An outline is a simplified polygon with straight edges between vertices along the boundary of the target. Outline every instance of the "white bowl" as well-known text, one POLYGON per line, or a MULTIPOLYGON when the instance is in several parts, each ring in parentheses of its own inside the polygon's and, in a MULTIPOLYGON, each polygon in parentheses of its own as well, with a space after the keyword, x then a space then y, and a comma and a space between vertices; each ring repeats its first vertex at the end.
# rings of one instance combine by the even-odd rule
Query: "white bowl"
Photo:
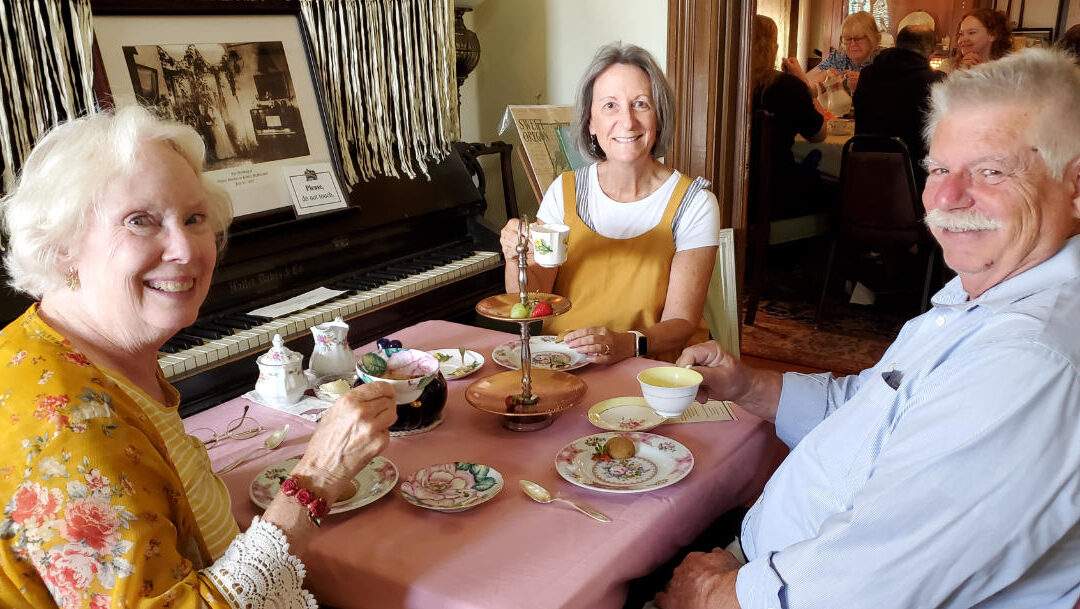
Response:
POLYGON ((703 378, 701 374, 691 369, 672 366, 663 366, 643 370, 637 376, 646 403, 660 415, 671 418, 680 416, 694 401, 703 378))

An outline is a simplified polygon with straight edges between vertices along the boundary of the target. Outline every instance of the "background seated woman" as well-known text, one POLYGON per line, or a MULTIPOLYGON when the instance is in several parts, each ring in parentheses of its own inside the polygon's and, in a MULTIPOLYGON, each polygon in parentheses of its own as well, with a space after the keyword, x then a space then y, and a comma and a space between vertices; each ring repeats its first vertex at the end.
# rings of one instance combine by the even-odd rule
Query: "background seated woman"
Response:
POLYGON ((815 97, 822 91, 822 84, 827 77, 841 73, 845 78, 844 85, 850 95, 856 89, 860 70, 872 62, 880 47, 881 35, 873 18, 868 12, 860 11, 850 15, 843 20, 841 30, 840 49, 832 49, 829 56, 808 72, 804 72, 796 57, 785 58, 782 63, 783 70, 802 79, 815 97))
POLYGON ((979 8, 969 12, 961 19, 956 36, 956 46, 959 53, 954 56, 950 67, 953 69, 966 68, 1000 58, 1012 51, 1012 38, 1007 16, 1004 12, 986 8, 979 8))
MULTIPOLYGON (((674 114, 672 91, 654 59, 640 47, 615 43, 601 48, 586 71, 577 98, 574 133, 583 154, 598 162, 558 177, 547 190, 537 215, 539 222, 570 225, 567 261, 559 268, 539 267, 528 250, 528 289, 552 292, 569 298, 574 305, 568 313, 548 320, 543 327, 546 334, 566 330, 565 343, 597 363, 612 363, 637 355, 673 360, 683 347, 708 335, 701 315, 719 240, 719 212, 714 195, 704 190, 705 180, 693 180, 659 162, 672 138, 674 114)), ((518 291, 516 246, 519 220, 512 218, 502 230, 501 245, 507 261, 505 282, 508 293, 518 291)))
MULTIPOLYGON (((818 176, 809 177, 796 165, 791 150, 797 133, 810 142, 822 142, 827 134, 827 123, 819 103, 809 95, 804 82, 789 74, 774 69, 778 49, 776 24, 770 17, 755 14, 751 32, 751 106, 753 111, 764 110, 772 114, 771 168, 759 167, 759 153, 751 152, 751 175, 756 176, 759 171, 771 171, 767 177, 773 185, 773 196, 770 204, 770 219, 779 219, 817 211, 825 197, 818 176)), ((752 129, 751 137, 752 152, 761 143, 762 134, 752 129)), ((753 177, 750 182, 752 186, 758 182, 753 177)))
MULTIPOLYGON (((69 122, 53 129, 30 154, 15 190, 1 202, 0 213, 10 239, 3 259, 14 287, 40 300, 0 333, 0 399, 4 417, 0 496, 6 506, 0 536, 0 606, 11 608, 140 607, 318 607, 303 585, 305 551, 313 514, 294 499, 279 495, 242 535, 231 513, 229 495, 222 481, 212 473, 206 450, 201 441, 185 434, 177 412, 179 394, 163 378, 156 351, 174 333, 196 321, 232 211, 224 193, 201 178, 204 145, 192 127, 157 120, 141 107, 130 107, 69 122)), ((351 478, 385 446, 396 412, 390 387, 378 382, 355 389, 338 399, 320 423, 293 474, 314 495, 331 502, 351 488, 351 478)))

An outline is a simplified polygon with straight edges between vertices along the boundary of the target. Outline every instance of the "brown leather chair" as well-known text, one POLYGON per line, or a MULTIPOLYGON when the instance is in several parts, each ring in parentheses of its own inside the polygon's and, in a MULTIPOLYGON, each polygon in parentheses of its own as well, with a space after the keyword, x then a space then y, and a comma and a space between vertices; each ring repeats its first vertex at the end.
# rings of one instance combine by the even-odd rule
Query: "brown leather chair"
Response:
MULTIPOLYGON (((925 259, 925 275, 923 279, 919 313, 927 308, 931 282, 937 259, 937 246, 922 222, 923 208, 918 192, 907 147, 900 138, 878 135, 855 135, 845 143, 842 154, 840 181, 840 199, 833 226, 833 235, 817 310, 817 321, 821 319, 838 248, 846 253, 872 250, 879 253, 896 253, 901 256, 913 250, 920 260, 925 259)), ((846 261, 857 262, 859 255, 845 256, 846 261)))

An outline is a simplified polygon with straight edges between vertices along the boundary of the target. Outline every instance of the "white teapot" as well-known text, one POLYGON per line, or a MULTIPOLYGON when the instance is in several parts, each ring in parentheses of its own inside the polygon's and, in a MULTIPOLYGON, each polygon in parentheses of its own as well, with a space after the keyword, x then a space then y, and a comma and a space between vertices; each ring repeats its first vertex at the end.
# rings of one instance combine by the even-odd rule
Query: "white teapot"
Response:
POLYGON ((314 347, 309 361, 309 365, 313 373, 318 376, 335 375, 348 375, 353 373, 356 365, 356 357, 348 345, 347 335, 349 327, 340 316, 331 321, 311 327, 314 340, 314 347))
POLYGON ((838 117, 846 116, 852 109, 852 100, 851 95, 844 89, 844 77, 841 73, 836 75, 827 77, 823 83, 824 91, 819 97, 823 107, 838 117))
POLYGON ((293 404, 299 401, 308 387, 308 382, 303 372, 302 358, 300 354, 285 347, 280 335, 276 334, 273 339, 271 349, 257 358, 259 376, 255 386, 256 392, 270 405, 276 406, 293 404))

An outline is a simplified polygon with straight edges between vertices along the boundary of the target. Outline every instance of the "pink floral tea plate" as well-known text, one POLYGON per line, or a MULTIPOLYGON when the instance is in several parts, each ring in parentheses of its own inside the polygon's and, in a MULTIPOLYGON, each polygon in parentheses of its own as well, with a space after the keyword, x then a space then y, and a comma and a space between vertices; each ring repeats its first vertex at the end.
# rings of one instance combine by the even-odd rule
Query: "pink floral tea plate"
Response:
POLYGON ((667 419, 651 408, 642 397, 627 396, 608 399, 593 405, 588 411, 588 419, 594 425, 602 429, 614 431, 645 431, 656 427, 664 423, 667 419))
POLYGON ((655 490, 674 484, 686 476, 693 469, 694 461, 692 453, 681 443, 663 436, 642 432, 606 432, 577 439, 566 446, 557 455, 555 461, 556 470, 565 479, 573 484, 592 490, 615 493, 635 493, 655 490), (600 458, 606 441, 615 436, 623 436, 634 442, 636 455, 625 459, 600 458))
MULTIPOLYGON (((398 481, 398 471, 394 464, 385 457, 377 456, 353 478, 357 486, 357 492, 347 499, 333 503, 329 513, 333 514, 353 510, 376 501, 392 490, 398 481)), ((249 488, 249 496, 254 503, 263 509, 267 508, 280 489, 280 485, 299 461, 299 457, 294 457, 267 467, 253 480, 249 488)))
POLYGON ((486 465, 467 462, 451 462, 426 467, 406 478, 400 486, 401 495, 410 503, 416 506, 442 512, 457 512, 473 508, 493 498, 503 488, 503 477, 498 471, 486 465))
MULTIPOLYGON (((531 369, 542 369, 564 371, 574 370, 585 366, 589 363, 586 355, 579 353, 564 344, 557 341, 557 336, 552 335, 532 336, 530 342, 531 369)), ((492 352, 492 359, 498 364, 507 368, 515 370, 520 369, 521 355, 521 339, 512 339, 494 348, 492 352)))

